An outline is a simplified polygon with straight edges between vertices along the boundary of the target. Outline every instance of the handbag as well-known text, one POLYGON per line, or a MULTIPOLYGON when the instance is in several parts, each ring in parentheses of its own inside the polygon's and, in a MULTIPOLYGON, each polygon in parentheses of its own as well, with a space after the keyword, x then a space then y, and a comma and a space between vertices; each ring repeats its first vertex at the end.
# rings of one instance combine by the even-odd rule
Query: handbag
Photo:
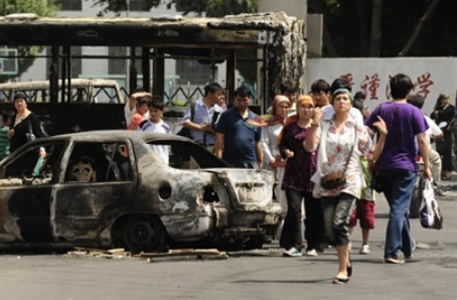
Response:
POLYGON ((419 215, 421 226, 425 228, 441 229, 443 224, 443 216, 442 216, 439 208, 438 203, 435 198, 434 192, 431 179, 426 179, 424 185, 423 196, 419 212, 419 215))
POLYGON ((30 117, 27 121, 28 123, 27 128, 28 126, 28 130, 25 134, 26 138, 28 142, 32 141, 36 139, 36 137, 33 132, 33 128, 32 127, 30 117))
POLYGON ((372 189, 379 193, 383 192, 384 188, 384 184, 382 179, 379 173, 375 170, 372 174, 371 176, 370 187, 372 189))
POLYGON ((343 185, 346 183, 346 179, 345 170, 343 171, 335 171, 330 173, 326 175, 321 178, 321 186, 325 189, 334 189, 343 185))
POLYGON ((322 187, 325 189, 329 190, 337 188, 346 184, 346 174, 345 174, 356 143, 357 141, 357 131, 356 127, 354 127, 355 131, 354 140, 350 153, 346 161, 345 165, 344 170, 330 172, 330 173, 321 177, 321 181, 320 182, 322 187))

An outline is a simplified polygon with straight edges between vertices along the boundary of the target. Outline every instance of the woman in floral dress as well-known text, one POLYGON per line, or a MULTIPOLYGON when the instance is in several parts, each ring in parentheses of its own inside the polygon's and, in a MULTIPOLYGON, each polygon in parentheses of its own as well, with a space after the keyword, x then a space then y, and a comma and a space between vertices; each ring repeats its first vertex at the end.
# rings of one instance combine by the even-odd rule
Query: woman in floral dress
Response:
POLYGON ((339 264, 338 271, 332 282, 337 283, 347 283, 352 273, 352 265, 348 254, 349 234, 348 229, 349 219, 357 199, 360 198, 362 188, 369 184, 364 181, 360 160, 361 155, 366 155, 370 158, 376 158, 380 154, 387 131, 384 123, 381 118, 375 125, 382 134, 378 144, 373 154, 373 143, 365 127, 358 123, 348 114, 352 104, 352 94, 346 89, 342 88, 335 91, 332 96, 332 102, 335 112, 331 119, 321 121, 322 114, 318 109, 314 112, 309 135, 305 142, 305 149, 310 152, 316 151, 319 145, 317 169, 311 180, 315 183, 313 191, 313 196, 321 199, 325 231, 328 242, 336 248, 339 264), (342 185, 332 189, 324 189, 321 184, 321 178, 335 171, 344 171, 347 181, 342 185))

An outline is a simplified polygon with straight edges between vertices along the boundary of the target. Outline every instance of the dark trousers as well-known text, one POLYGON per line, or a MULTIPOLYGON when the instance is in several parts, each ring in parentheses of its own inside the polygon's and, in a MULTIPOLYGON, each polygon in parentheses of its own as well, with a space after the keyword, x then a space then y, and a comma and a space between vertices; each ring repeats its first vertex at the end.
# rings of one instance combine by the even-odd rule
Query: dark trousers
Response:
POLYGON ((444 135, 443 140, 439 141, 436 142, 436 149, 437 151, 440 155, 442 159, 442 171, 446 171, 450 172, 453 170, 452 155, 452 133, 450 132, 445 132, 444 135))
POLYGON ((320 245, 324 243, 325 241, 324 227, 322 207, 320 200, 316 198, 312 197, 311 193, 306 193, 305 198, 305 238, 307 242, 307 250, 311 250, 314 249, 320 251, 324 249, 320 249, 320 245))
POLYGON ((354 196, 345 193, 341 193, 340 195, 333 197, 322 197, 321 200, 324 219, 324 224, 327 240, 330 245, 341 246, 349 243, 349 228, 348 228, 350 217, 355 206, 356 200, 354 196))
POLYGON ((302 235, 301 231, 302 227, 301 218, 301 211, 302 201, 304 198, 305 204, 305 211, 306 215, 305 224, 305 235, 308 245, 308 249, 318 249, 319 244, 323 242, 323 228, 322 213, 319 200, 312 197, 311 192, 301 192, 287 188, 286 193, 288 207, 287 214, 284 223, 279 245, 287 250, 293 247, 300 251, 302 246, 302 235))

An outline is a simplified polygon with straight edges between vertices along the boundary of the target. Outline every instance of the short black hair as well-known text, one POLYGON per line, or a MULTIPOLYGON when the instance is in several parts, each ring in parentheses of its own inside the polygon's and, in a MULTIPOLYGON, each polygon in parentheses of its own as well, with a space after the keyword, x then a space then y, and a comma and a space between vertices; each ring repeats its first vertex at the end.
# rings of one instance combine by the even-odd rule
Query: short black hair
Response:
POLYGON ((311 91, 313 94, 317 94, 321 92, 322 91, 326 93, 330 92, 331 89, 329 83, 322 79, 320 79, 316 81, 311 85, 311 91))
POLYGON ((399 73, 392 77, 390 81, 391 95, 393 99, 404 99, 410 93, 414 86, 409 76, 405 75, 406 74, 399 73))
POLYGON ((364 107, 363 102, 361 99, 354 99, 352 104, 354 108, 356 108, 362 112, 363 112, 364 107))
POLYGON ((140 97, 135 100, 137 100, 136 105, 137 106, 139 107, 140 106, 144 104, 147 104, 151 98, 149 97, 140 97))
POLYGON ((148 107, 149 109, 153 108, 161 110, 163 110, 165 106, 162 100, 161 100, 157 98, 151 98, 153 99, 148 99, 148 107))
POLYGON ((352 88, 349 82, 341 78, 337 78, 332 82, 331 86, 330 91, 332 95, 337 90, 342 88, 346 89, 350 92, 352 92, 352 88))
POLYGON ((407 101, 407 102, 416 107, 420 109, 422 109, 423 105, 424 105, 425 99, 423 96, 417 94, 415 95, 410 95, 410 96, 407 101))
POLYGON ((3 123, 4 123, 9 119, 10 119, 14 116, 14 112, 11 110, 4 110, 1 112, 3 123))
POLYGON ((252 97, 251 93, 248 87, 244 86, 241 86, 237 88, 234 93, 235 97, 237 97, 238 96, 243 98, 248 97, 252 97))
POLYGON ((205 94, 203 95, 205 96, 209 93, 214 93, 218 91, 223 91, 223 89, 220 84, 217 83, 217 82, 213 82, 208 84, 204 87, 205 94))
POLYGON ((288 81, 287 82, 281 83, 280 87, 280 91, 281 95, 284 95, 286 92, 291 93, 297 93, 297 89, 293 84, 292 82, 288 81))
POLYGON ((13 102, 17 100, 18 99, 24 99, 22 100, 27 101, 27 96, 26 94, 22 92, 19 92, 15 94, 13 98, 13 102))
POLYGON ((358 91, 354 96, 354 99, 359 99, 363 101, 366 97, 366 96, 362 91, 358 91))

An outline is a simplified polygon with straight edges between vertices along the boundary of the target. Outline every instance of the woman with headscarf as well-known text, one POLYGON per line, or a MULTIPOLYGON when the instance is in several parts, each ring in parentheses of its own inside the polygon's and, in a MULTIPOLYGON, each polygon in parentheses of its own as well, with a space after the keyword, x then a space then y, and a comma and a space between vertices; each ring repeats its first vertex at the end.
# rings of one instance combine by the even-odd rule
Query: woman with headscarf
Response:
POLYGON ((336 283, 347 283, 352 273, 352 264, 348 253, 349 237, 348 227, 350 216, 357 200, 361 195, 362 188, 366 186, 360 162, 361 155, 366 155, 370 158, 377 158, 381 152, 387 131, 385 124, 381 118, 374 124, 379 130, 381 136, 373 155, 373 143, 365 126, 359 124, 350 116, 349 111, 352 106, 352 96, 349 90, 341 88, 333 92, 332 102, 334 113, 332 118, 321 121, 322 113, 317 109, 314 113, 311 123, 311 127, 308 137, 305 142, 305 149, 311 153, 318 150, 318 158, 317 169, 311 180, 315 183, 313 190, 313 195, 321 199, 325 230, 327 241, 336 248, 339 264, 337 273, 331 282, 336 283), (344 179, 338 180, 338 184, 331 186, 326 184, 331 181, 326 179, 335 174, 343 174, 344 179))
POLYGON ((305 238, 307 241, 306 255, 312 256, 316 256, 320 244, 324 241, 322 215, 319 201, 312 197, 312 193, 313 185, 310 180, 316 169, 317 156, 315 151, 310 153, 306 152, 303 145, 309 134, 311 126, 311 118, 313 114, 314 104, 310 96, 304 95, 297 100, 297 115, 293 116, 288 119, 288 124, 284 128, 282 134, 279 138, 279 150, 282 157, 287 160, 285 168, 285 172, 282 184, 282 189, 285 190, 288 208, 280 241, 280 246, 285 249, 284 256, 302 256, 302 212, 301 210, 303 198, 305 203, 305 238))
MULTIPOLYGON (((287 209, 287 203, 284 191, 281 190, 281 184, 284 173, 285 160, 280 157, 277 146, 277 139, 282 130, 287 118, 287 116, 291 106, 290 100, 285 96, 281 95, 276 95, 272 104, 272 108, 269 115, 262 119, 262 134, 261 143, 264 154, 265 169, 275 172, 276 179, 277 183, 274 191, 277 203, 279 202, 283 211, 283 218, 287 209)), ((275 236, 279 237, 281 233, 283 221, 282 220, 275 236)))
POLYGON ((43 131, 38 117, 27 108, 26 95, 22 93, 18 93, 13 97, 16 114, 12 118, 11 127, 7 134, 11 144, 10 151, 12 152, 28 142, 36 138, 40 138, 46 136, 43 131))

